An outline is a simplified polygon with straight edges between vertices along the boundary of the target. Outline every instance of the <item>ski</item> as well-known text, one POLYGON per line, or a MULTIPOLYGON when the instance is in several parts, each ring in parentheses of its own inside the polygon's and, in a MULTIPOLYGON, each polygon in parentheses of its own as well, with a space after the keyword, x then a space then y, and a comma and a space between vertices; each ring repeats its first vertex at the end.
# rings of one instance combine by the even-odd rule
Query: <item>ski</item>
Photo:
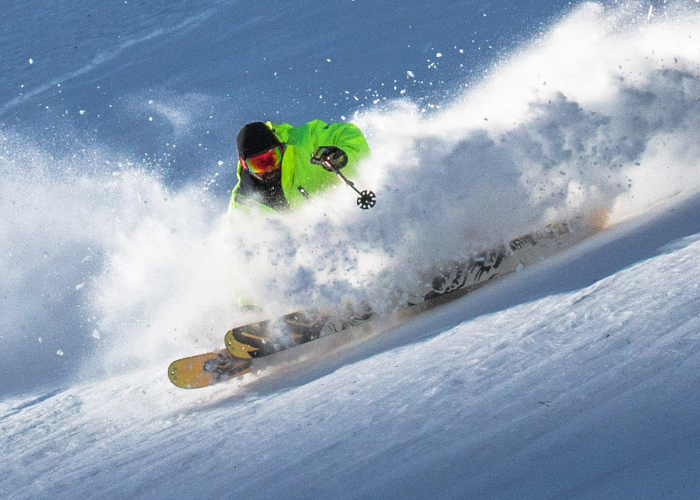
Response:
MULTIPOLYGON (((172 362, 168 369, 169 380, 177 387, 187 389, 195 389, 211 386, 243 375, 250 372, 253 359, 273 354, 365 323, 376 317, 375 313, 366 308, 364 312, 358 313, 348 310, 345 314, 337 315, 319 311, 296 311, 274 320, 266 320, 248 324, 229 330, 225 335, 225 349, 183 358, 172 362)), ((443 293, 418 304, 414 304, 401 310, 420 312, 458 298, 488 283, 484 281, 481 283, 443 293)))
POLYGON ((388 316, 403 314, 408 317, 441 304, 452 301, 489 283, 514 273, 576 244, 599 231, 603 226, 590 220, 579 219, 566 223, 551 224, 543 230, 514 239, 507 244, 491 249, 467 260, 442 263, 426 271, 428 278, 411 293, 401 295, 400 301, 390 304, 380 314, 365 305, 346 305, 335 311, 303 310, 293 312, 276 319, 269 319, 248 324, 231 329, 224 336, 225 349, 178 360, 169 365, 168 375, 175 386, 186 388, 199 388, 219 383, 249 372, 254 359, 274 354, 350 328, 372 320, 380 315, 388 316))

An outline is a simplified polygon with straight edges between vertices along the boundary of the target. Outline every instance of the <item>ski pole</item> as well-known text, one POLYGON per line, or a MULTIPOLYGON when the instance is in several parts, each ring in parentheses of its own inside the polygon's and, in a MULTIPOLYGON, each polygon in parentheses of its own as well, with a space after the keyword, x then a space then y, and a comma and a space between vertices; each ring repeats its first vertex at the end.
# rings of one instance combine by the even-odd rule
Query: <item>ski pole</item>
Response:
POLYGON ((372 207, 376 204, 376 195, 371 191, 366 190, 360 191, 356 188, 354 183, 348 179, 341 173, 339 169, 334 166, 329 159, 325 158, 322 161, 323 166, 336 174, 344 183, 355 191, 359 196, 357 200, 357 205, 362 209, 368 209, 372 207))

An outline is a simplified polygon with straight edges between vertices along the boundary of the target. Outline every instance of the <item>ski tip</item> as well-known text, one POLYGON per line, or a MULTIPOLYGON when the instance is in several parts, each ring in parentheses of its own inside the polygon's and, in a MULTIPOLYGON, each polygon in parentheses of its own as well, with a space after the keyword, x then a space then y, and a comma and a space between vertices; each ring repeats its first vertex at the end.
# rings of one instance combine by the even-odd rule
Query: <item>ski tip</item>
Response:
POLYGON ((185 389, 192 389, 199 388, 211 385, 211 381, 207 379, 206 374, 192 370, 193 366, 188 369, 182 365, 182 360, 178 360, 170 364, 168 368, 168 376, 171 383, 177 387, 185 389))
POLYGON ((251 366, 251 360, 244 360, 232 357, 226 350, 207 353, 177 360, 171 363, 168 368, 168 376, 171 383, 177 387, 185 389, 195 389, 210 386, 250 372, 251 366))

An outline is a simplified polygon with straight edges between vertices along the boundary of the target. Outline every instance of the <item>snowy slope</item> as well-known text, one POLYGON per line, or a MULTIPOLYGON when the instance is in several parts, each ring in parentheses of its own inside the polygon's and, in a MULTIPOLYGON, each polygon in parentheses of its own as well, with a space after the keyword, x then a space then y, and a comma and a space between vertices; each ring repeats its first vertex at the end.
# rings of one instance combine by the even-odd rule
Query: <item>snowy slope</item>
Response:
POLYGON ((0 74, 0 210, 0 464, 0 497, 9 499, 106 498, 595 498, 700 498, 700 306, 700 213, 697 129, 700 124, 700 15, 696 1, 593 4, 539 3, 317 1, 289 3, 214 0, 207 2, 109 2, 98 7, 72 1, 28 2, 2 11, 0 74), (219 347, 226 329, 253 317, 230 306, 239 294, 251 296, 271 315, 308 301, 333 300, 389 278, 410 283, 426 260, 475 251, 569 214, 603 209, 610 212, 613 227, 565 253, 363 342, 338 345, 332 337, 283 353, 237 381, 192 392, 171 387, 164 372, 170 359, 219 347), (354 197, 341 190, 289 219, 234 221, 234 232, 222 217, 234 178, 232 140, 239 125, 256 118, 297 122, 317 118, 355 121, 366 131, 374 154, 356 181, 378 192, 379 204, 366 214, 353 207, 354 197))
POLYGON ((5 473, 1 487, 5 498, 185 498, 223 493, 224 498, 527 498, 695 498, 700 492, 700 424, 697 419, 700 358, 700 200, 695 201, 643 226, 615 228, 557 260, 540 265, 419 318, 370 342, 287 372, 284 380, 274 378, 274 365, 264 379, 250 374, 237 382, 199 391, 180 391, 169 386, 161 367, 91 383, 80 383, 33 400, 13 399, 3 402, 2 421, 5 473), (619 250, 636 247, 631 258, 619 250))

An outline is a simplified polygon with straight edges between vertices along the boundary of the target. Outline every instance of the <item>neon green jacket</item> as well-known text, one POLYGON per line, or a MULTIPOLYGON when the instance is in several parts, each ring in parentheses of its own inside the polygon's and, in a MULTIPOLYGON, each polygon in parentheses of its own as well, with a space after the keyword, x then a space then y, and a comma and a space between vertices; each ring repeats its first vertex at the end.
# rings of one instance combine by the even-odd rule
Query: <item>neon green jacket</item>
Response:
MULTIPOLYGON (((265 123, 285 146, 281 170, 281 182, 284 195, 291 210, 308 201, 300 191, 300 186, 312 197, 341 182, 337 175, 309 162, 312 153, 320 146, 337 146, 348 154, 348 163, 342 170, 343 174, 351 180, 354 176, 358 162, 369 155, 370 151, 365 138, 359 128, 349 123, 336 123, 328 124, 320 120, 315 120, 297 127, 286 124, 265 123)), ((245 175, 240 161, 237 166, 237 174, 238 182, 232 192, 228 212, 243 207, 252 207, 269 211, 273 209, 261 203, 251 196, 245 196, 241 189, 241 174, 245 175)))

